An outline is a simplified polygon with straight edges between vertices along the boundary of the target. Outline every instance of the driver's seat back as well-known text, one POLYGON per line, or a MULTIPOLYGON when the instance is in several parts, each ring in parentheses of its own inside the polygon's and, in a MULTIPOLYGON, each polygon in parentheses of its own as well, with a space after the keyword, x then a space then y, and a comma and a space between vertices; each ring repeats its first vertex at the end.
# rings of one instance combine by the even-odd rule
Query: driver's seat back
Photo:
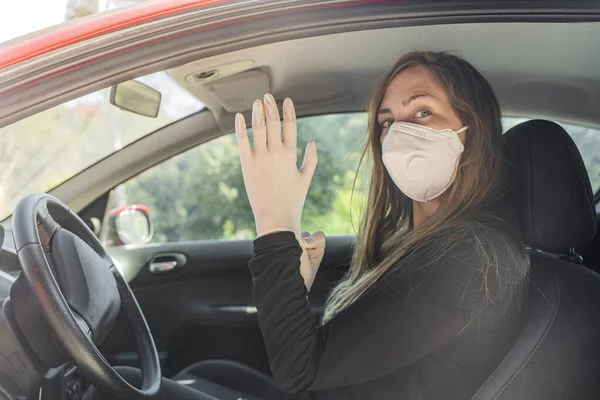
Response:
POLYGON ((511 193, 520 229, 527 244, 531 246, 530 298, 524 317, 522 332, 508 354, 471 400, 517 400, 600 399, 600 275, 575 262, 579 259, 570 249, 586 245, 594 237, 596 229, 594 202, 588 176, 579 152, 569 135, 557 124, 547 121, 536 120, 520 124, 506 133, 507 154, 514 167, 514 176, 511 193), (566 257, 542 252, 538 248, 564 248, 566 257))

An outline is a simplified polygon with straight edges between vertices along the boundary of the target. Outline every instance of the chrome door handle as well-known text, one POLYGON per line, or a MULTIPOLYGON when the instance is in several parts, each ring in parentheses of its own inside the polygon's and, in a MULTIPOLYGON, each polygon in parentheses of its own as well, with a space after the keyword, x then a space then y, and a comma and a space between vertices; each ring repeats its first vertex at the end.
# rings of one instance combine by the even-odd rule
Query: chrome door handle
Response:
POLYGON ((162 254, 156 254, 152 259, 149 264, 149 272, 152 274, 160 274, 165 273, 179 269, 183 267, 187 261, 186 256, 180 253, 164 253, 162 254))
POLYGON ((177 268, 178 264, 177 261, 173 260, 175 261, 155 262, 154 262, 149 265, 149 269, 151 273, 156 274, 170 271, 176 268, 177 268))

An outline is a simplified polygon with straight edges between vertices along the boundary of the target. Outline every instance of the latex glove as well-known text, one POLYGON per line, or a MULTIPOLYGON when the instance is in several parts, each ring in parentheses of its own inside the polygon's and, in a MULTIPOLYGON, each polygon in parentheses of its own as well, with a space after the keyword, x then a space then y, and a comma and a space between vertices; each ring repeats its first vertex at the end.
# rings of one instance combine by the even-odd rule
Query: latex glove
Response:
POLYGON ((258 236, 277 231, 288 230, 294 232, 298 239, 300 236, 300 227, 302 212, 306 197, 318 161, 316 146, 314 140, 307 144, 302 168, 298 169, 296 153, 297 141, 297 130, 295 109, 291 99, 285 99, 283 106, 283 140, 281 133, 282 125, 275 101, 272 95, 268 94, 264 96, 264 105, 259 99, 253 104, 252 125, 255 146, 251 149, 244 118, 239 112, 235 121, 236 135, 245 186, 253 213, 258 236))
POLYGON ((326 238, 322 231, 316 231, 312 235, 307 232, 302 232, 301 244, 303 248, 303 252, 301 259, 300 271, 308 291, 310 290, 322 261, 325 252, 326 242, 326 238))

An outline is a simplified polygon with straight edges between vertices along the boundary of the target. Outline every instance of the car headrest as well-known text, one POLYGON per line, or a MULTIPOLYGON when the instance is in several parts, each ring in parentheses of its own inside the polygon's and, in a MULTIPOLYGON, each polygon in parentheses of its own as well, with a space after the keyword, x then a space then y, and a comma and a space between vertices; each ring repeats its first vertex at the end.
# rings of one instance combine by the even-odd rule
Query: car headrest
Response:
POLYGON ((595 209, 593 195, 587 171, 577 147, 567 132, 559 125, 553 122, 542 120, 532 120, 519 124, 505 133, 507 155, 513 167, 511 195, 516 215, 525 243, 533 247, 573 248, 586 245, 594 238, 596 230, 595 209))

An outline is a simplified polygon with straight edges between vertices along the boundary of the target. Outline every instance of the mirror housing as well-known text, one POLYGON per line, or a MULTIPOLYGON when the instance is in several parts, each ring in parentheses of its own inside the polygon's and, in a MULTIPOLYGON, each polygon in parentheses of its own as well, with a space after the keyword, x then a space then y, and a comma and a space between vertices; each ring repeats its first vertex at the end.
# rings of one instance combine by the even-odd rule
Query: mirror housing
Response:
POLYGON ((104 246, 113 247, 134 244, 144 244, 151 241, 153 234, 153 228, 150 216, 150 210, 148 206, 137 204, 133 204, 111 210, 108 216, 106 234, 103 241, 104 246))
POLYGON ((111 88, 110 99, 110 103, 119 108, 133 113, 149 117, 156 118, 159 112, 162 96, 160 92, 138 81, 132 80, 115 85, 111 88))

